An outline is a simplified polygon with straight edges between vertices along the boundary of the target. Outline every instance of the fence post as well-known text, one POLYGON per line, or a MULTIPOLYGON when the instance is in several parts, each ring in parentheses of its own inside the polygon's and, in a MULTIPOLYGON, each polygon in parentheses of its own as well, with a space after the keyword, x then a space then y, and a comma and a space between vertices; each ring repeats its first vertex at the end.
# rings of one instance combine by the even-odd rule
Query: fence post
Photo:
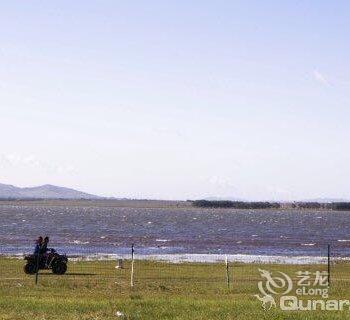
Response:
POLYGON ((226 270, 226 274, 227 288, 230 289, 230 282, 229 271, 229 267, 228 258, 226 254, 225 258, 226 270))
POLYGON ((327 267, 328 267, 327 271, 328 275, 327 273, 328 279, 328 287, 330 287, 331 281, 331 274, 330 257, 331 254, 330 249, 330 244, 328 244, 327 247, 327 267))
POLYGON ((38 282, 39 268, 40 255, 41 254, 37 253, 36 264, 36 270, 35 283, 37 286, 38 282))
POLYGON ((130 284, 132 288, 134 285, 134 244, 132 244, 131 251, 131 271, 130 284))

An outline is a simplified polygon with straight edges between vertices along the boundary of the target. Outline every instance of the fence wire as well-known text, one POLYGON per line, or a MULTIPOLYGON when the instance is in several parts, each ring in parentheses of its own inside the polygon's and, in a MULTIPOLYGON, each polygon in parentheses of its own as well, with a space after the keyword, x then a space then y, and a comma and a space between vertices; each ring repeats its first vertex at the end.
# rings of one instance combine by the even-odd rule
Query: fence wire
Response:
MULTIPOLYGON (((161 291, 193 291, 198 293, 201 289, 219 291, 228 289, 238 293, 254 293, 258 282, 261 278, 260 271, 266 269, 272 272, 284 272, 290 275, 293 281, 297 281, 297 271, 319 272, 330 272, 331 283, 350 283, 350 261, 343 253, 348 247, 347 243, 330 244, 330 252, 327 244, 316 246, 304 246, 303 256, 293 257, 293 252, 286 249, 286 257, 274 257, 273 262, 263 259, 263 255, 252 258, 248 262, 240 255, 236 255, 232 252, 225 255, 204 255, 209 262, 197 262, 189 261, 185 262, 161 261, 138 254, 137 245, 135 249, 133 273, 132 272, 131 249, 129 254, 99 255, 93 248, 81 250, 84 254, 68 255, 68 269, 66 273, 60 276, 52 274, 51 270, 39 270, 39 285, 46 286, 65 286, 73 289, 80 286, 92 289, 97 286, 112 290, 121 290, 130 287, 161 291), (228 256, 228 263, 224 262, 228 256)), ((23 269, 26 262, 21 255, 17 256, 1 254, 0 259, 0 284, 6 286, 25 286, 34 284, 34 276, 25 274, 23 269)))

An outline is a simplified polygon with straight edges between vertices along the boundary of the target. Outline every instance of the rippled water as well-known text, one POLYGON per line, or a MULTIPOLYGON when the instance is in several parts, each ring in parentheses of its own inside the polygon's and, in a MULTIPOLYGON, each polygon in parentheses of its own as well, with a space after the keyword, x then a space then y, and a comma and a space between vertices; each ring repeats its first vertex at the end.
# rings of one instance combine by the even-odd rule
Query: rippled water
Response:
POLYGON ((305 256, 325 256, 328 242, 332 244, 332 250, 335 255, 350 256, 350 212, 263 210, 252 211, 246 210, 158 209, 95 207, 0 206, 0 253, 13 254, 33 251, 34 239, 39 235, 50 235, 52 246, 71 254, 109 253, 119 254, 128 253, 133 242, 138 253, 143 254, 225 253, 230 254, 305 256))

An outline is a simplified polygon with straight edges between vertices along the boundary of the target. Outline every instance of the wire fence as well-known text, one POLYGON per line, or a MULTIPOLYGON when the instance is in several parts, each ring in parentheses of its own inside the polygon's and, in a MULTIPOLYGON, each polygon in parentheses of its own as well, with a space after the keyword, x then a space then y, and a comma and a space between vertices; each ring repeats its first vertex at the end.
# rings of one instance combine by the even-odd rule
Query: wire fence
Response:
MULTIPOLYGON (((347 244, 318 245, 317 249, 311 245, 305 247, 302 255, 294 256, 293 252, 286 250, 286 256, 268 256, 262 255, 248 256, 232 253, 222 254, 162 255, 154 256, 138 254, 138 247, 130 247, 129 253, 121 254, 98 254, 93 248, 80 250, 85 253, 68 255, 67 272, 63 275, 53 275, 51 269, 38 271, 37 284, 46 286, 89 287, 93 288, 97 286, 112 289, 141 288, 147 290, 167 291, 186 290, 199 292, 203 289, 216 291, 229 290, 236 292, 255 293, 257 283, 261 278, 261 270, 268 270, 272 272, 284 272, 288 274, 297 282, 298 272, 307 272, 311 273, 320 272, 327 275, 327 284, 350 281, 350 260, 342 253, 344 248, 347 244)), ((5 285, 17 284, 21 286, 35 283, 35 274, 29 275, 24 272, 24 268, 27 262, 22 255, 0 255, 0 284, 5 285)))

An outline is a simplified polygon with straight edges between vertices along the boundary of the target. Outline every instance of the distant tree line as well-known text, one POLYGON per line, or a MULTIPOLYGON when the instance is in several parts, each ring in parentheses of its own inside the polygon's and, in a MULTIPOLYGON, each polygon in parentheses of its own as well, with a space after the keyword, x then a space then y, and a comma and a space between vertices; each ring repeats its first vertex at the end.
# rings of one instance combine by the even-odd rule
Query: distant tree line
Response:
POLYGON ((192 203, 194 207, 207 208, 224 208, 245 209, 277 209, 281 207, 280 203, 272 202, 254 202, 232 201, 217 201, 201 200, 197 200, 192 202, 192 203))
MULTIPOLYGON (((310 202, 296 202, 292 203, 292 208, 301 209, 318 209, 337 210, 341 210, 346 211, 346 210, 350 211, 350 202, 338 202, 328 203, 310 202)), ((288 204, 286 207, 288 208, 288 204)))
POLYGON ((221 208, 244 209, 281 209, 279 208, 288 209, 318 209, 337 210, 350 211, 350 202, 327 203, 311 202, 293 202, 289 203, 267 202, 252 202, 220 200, 197 200, 191 201, 193 206, 199 208, 221 208))
POLYGON ((350 202, 340 202, 338 203, 332 203, 332 208, 333 210, 337 210, 350 211, 350 202))
POLYGON ((317 202, 294 202, 291 204, 292 208, 301 209, 320 209, 324 208, 326 209, 325 205, 327 205, 328 204, 324 204, 317 202))

